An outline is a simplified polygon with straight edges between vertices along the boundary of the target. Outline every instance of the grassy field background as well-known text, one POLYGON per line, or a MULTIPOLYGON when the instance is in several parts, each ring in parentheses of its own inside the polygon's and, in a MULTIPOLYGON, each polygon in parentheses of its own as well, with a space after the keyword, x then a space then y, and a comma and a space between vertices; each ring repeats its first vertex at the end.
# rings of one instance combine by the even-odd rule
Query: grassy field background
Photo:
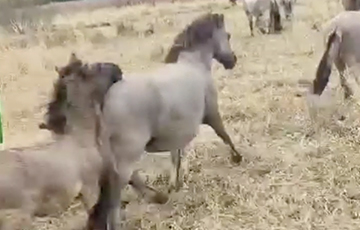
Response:
MULTIPOLYGON (((227 30, 232 34, 231 42, 239 62, 234 70, 226 71, 219 63, 214 64, 214 77, 219 93, 219 104, 226 127, 244 156, 244 162, 239 166, 233 166, 229 161, 228 150, 211 129, 204 127, 199 135, 189 147, 190 174, 184 188, 180 192, 172 194, 169 202, 164 205, 149 204, 137 198, 130 189, 123 198, 129 201, 126 212, 128 229, 161 230, 225 230, 253 229, 260 230, 310 230, 360 229, 360 191, 359 118, 359 108, 355 103, 350 106, 344 105, 336 72, 332 75, 331 83, 322 97, 322 107, 316 120, 310 120, 306 94, 308 83, 312 81, 324 46, 321 29, 324 22, 343 10, 339 2, 334 0, 319 1, 309 0, 298 0, 294 8, 293 23, 285 22, 285 30, 282 34, 250 36, 247 20, 240 4, 233 7, 226 1, 205 0, 189 2, 163 3, 125 7, 113 7, 68 14, 51 14, 39 19, 33 15, 16 22, 12 27, 4 26, 0 33, 0 89, 3 105, 6 147, 27 146, 48 140, 49 136, 46 131, 40 131, 37 126, 42 119, 44 107, 56 76, 53 66, 65 64, 73 50, 87 62, 104 61, 117 63, 127 73, 158 67, 175 35, 200 14, 211 11, 225 14, 227 30), (348 119, 342 122, 336 120, 340 112, 345 113, 348 119)), ((65 230, 76 229, 83 224, 85 215, 79 205, 76 204, 60 217, 38 219, 30 230, 65 230)), ((165 173, 170 164, 169 155, 147 155, 142 162, 142 172, 148 179, 149 183, 162 190, 166 189, 168 178, 165 173)))

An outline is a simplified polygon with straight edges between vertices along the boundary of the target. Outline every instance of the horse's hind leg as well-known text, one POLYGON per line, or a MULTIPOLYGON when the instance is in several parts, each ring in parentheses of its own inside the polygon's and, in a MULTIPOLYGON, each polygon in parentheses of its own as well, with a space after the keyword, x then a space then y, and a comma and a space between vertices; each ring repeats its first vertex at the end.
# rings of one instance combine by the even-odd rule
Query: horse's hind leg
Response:
POLYGON ((340 77, 340 83, 344 91, 344 99, 347 100, 353 95, 353 92, 350 87, 347 81, 344 73, 345 73, 346 66, 345 65, 343 61, 339 59, 338 58, 335 62, 335 65, 338 70, 340 77))
POLYGON ((127 132, 128 135, 115 135, 110 138, 111 145, 114 158, 114 164, 116 164, 115 170, 111 170, 111 183, 110 188, 111 196, 111 205, 109 214, 108 218, 109 230, 121 230, 121 221, 122 217, 120 216, 121 208, 121 193, 124 188, 130 183, 131 179, 137 179, 136 174, 134 174, 133 164, 139 160, 144 152, 144 149, 149 135, 145 135, 146 132, 142 132, 131 133, 127 132), (133 174, 135 176, 132 178, 133 174))
POLYGON ((121 230, 121 192, 129 182, 131 178, 132 172, 131 165, 132 161, 128 161, 125 159, 116 159, 116 162, 110 165, 107 165, 105 171, 102 176, 100 180, 100 193, 97 201, 93 208, 89 212, 86 230, 121 230))
MULTIPOLYGON (((345 74, 346 66, 344 62, 340 59, 339 58, 335 60, 335 65, 339 73, 340 77, 340 85, 342 86, 344 93, 344 99, 346 103, 352 96, 353 96, 353 92, 350 86, 349 87, 349 83, 346 78, 345 74)), ((343 113, 341 116, 340 114, 339 120, 345 120, 346 118, 346 117, 343 113)), ((347 102, 345 106, 345 107, 349 105, 348 104, 347 102)))
POLYGON ((263 16, 262 14, 257 16, 256 15, 255 24, 256 26, 262 34, 266 34, 266 31, 263 27, 261 17, 263 16))
POLYGON ((168 199, 168 196, 162 193, 147 185, 146 184, 140 177, 138 173, 138 170, 135 170, 132 175, 129 183, 135 190, 135 191, 143 197, 144 197, 151 202, 155 203, 162 204, 166 203, 168 199))
POLYGON ((253 29, 253 17, 249 11, 247 9, 246 11, 246 17, 247 15, 250 30, 251 36, 254 36, 253 29))
POLYGON ((345 77, 343 72, 341 72, 340 75, 340 83, 344 91, 344 99, 347 100, 352 96, 353 96, 353 93, 350 87, 349 86, 347 81, 345 77))
POLYGON ((211 113, 207 113, 204 119, 203 124, 206 124, 213 128, 213 129, 218 136, 222 139, 225 144, 229 145, 232 151, 231 152, 231 160, 235 163, 240 163, 242 160, 242 156, 236 149, 230 137, 226 131, 224 126, 220 115, 218 111, 214 110, 209 112, 211 113))
POLYGON ((121 211, 121 193, 122 191, 126 186, 129 182, 131 178, 132 172, 130 165, 131 164, 130 162, 122 161, 118 161, 117 169, 115 170, 118 172, 113 173, 111 180, 111 191, 110 189, 111 196, 110 194, 111 199, 109 216, 108 223, 108 230, 120 230, 121 228, 121 218, 122 220, 121 211))

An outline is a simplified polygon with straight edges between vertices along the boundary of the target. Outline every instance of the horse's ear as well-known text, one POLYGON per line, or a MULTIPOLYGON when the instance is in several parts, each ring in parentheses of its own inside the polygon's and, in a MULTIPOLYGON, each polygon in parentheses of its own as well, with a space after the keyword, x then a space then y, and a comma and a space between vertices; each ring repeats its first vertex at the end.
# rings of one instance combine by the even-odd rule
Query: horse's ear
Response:
POLYGON ((222 14, 216 14, 214 15, 215 19, 215 22, 217 27, 219 28, 223 27, 224 23, 224 15, 222 14))
POLYGON ((74 53, 76 52, 72 52, 69 59, 69 63, 72 63, 81 62, 80 58, 79 60, 76 54, 74 53))

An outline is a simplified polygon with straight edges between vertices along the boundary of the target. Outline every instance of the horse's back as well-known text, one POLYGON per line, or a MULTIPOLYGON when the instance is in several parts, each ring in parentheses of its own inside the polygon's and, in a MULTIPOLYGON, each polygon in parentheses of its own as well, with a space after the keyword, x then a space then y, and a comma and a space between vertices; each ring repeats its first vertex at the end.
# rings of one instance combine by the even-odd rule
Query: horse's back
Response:
POLYGON ((184 103, 190 103, 203 95, 204 95, 204 86, 205 82, 202 78, 202 76, 195 76, 202 74, 194 69, 183 67, 181 65, 167 64, 165 67, 146 74, 140 74, 126 75, 123 80, 116 83, 111 87, 106 96, 106 103, 109 105, 108 108, 117 113, 125 115, 131 113, 133 117, 140 118, 150 112, 160 112, 159 107, 169 106, 182 107, 184 103))
POLYGON ((342 35, 342 41, 341 54, 345 59, 347 56, 351 56, 351 59, 360 62, 360 48, 359 44, 360 38, 360 11, 343 11, 331 19, 325 24, 324 29, 324 33, 325 41, 327 41, 328 36, 336 29, 338 33, 342 35))
MULTIPOLYGON (((161 68, 153 71, 146 74, 126 75, 123 80, 113 85, 107 94, 104 109, 104 116, 109 126, 113 133, 122 132, 126 131, 129 135, 137 136, 140 142, 142 138, 147 141, 155 136, 161 139, 167 135, 171 140, 176 138, 171 135, 178 135, 180 140, 184 136, 188 136, 194 133, 202 118, 205 105, 205 94, 206 82, 203 71, 192 65, 177 63, 179 64, 168 64, 161 68)), ((128 138, 123 133, 122 138, 128 138)))

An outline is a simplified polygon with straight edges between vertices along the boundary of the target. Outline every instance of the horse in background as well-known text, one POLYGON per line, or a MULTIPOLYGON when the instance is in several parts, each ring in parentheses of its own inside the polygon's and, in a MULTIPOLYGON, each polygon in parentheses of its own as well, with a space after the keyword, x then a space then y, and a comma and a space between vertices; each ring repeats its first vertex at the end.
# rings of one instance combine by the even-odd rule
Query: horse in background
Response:
POLYGON ((283 28, 281 20, 281 16, 280 11, 278 0, 243 0, 243 7, 248 20, 251 36, 254 36, 254 25, 253 18, 255 18, 255 25, 259 30, 262 34, 269 33, 273 33, 281 31, 283 28), (262 16, 266 16, 265 21, 261 20, 262 16), (262 23, 265 22, 265 25, 262 23))
POLYGON ((280 7, 281 5, 284 13, 285 19, 289 19, 288 20, 292 18, 293 14, 293 7, 296 2, 296 0, 280 0, 280 7))

